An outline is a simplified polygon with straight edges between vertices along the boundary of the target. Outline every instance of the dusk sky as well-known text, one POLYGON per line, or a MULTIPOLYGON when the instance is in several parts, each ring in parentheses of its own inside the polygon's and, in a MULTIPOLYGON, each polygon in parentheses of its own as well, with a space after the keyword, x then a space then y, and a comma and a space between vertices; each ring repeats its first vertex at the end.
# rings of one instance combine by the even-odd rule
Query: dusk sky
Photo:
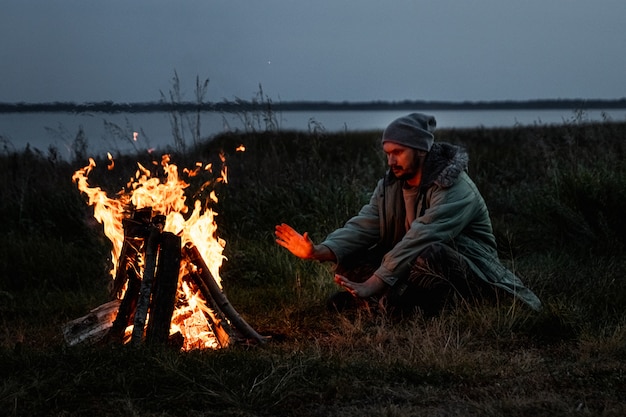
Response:
POLYGON ((440 100, 445 101, 513 100, 557 98, 617 99, 626 97, 626 0, 474 0, 410 0, 308 1, 286 0, 123 0, 0 0, 0 102, 100 101, 129 102, 156 101, 169 90, 175 70, 179 75, 185 99, 193 100, 195 78, 210 79, 206 101, 253 98, 261 84, 266 95, 276 101, 309 100, 348 101, 440 100))

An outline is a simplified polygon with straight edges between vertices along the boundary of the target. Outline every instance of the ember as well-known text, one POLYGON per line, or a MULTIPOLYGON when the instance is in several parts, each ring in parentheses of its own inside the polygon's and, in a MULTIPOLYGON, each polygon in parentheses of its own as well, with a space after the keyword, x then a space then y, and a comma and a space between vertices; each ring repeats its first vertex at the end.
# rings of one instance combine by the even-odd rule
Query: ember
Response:
MULTIPOLYGON (((169 156, 165 155, 160 163, 164 173, 164 180, 152 176, 149 170, 138 163, 138 170, 127 186, 115 199, 109 198, 104 190, 88 185, 87 177, 96 165, 92 158, 89 165, 75 172, 72 178, 93 208, 95 219, 103 225, 104 232, 112 244, 112 301, 93 310, 86 316, 72 321, 65 326, 64 335, 68 344, 102 341, 137 344, 144 343, 175 343, 185 350, 209 348, 222 348, 239 341, 264 342, 264 338, 245 322, 232 306, 222 290, 219 272, 224 257, 222 252, 226 242, 218 237, 213 210, 198 200, 194 201, 193 211, 189 214, 184 191, 189 185, 179 178, 177 166, 169 163, 169 156)), ((188 176, 197 175, 201 169, 211 170, 211 166, 198 163, 193 170, 184 170, 188 176)), ((226 169, 224 164, 218 182, 227 182, 226 169)), ((215 192, 211 189, 210 200, 217 202, 215 192)), ((212 182, 207 182, 201 188, 206 189, 212 182)), ((222 164, 226 159, 220 154, 222 164)))

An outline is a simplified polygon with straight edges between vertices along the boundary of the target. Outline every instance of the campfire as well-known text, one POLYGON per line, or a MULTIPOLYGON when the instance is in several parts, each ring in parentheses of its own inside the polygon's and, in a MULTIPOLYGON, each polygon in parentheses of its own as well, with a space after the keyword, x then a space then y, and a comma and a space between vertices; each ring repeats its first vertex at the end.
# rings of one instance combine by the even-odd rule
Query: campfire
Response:
MULTIPOLYGON (((170 162, 169 155, 164 155, 160 163, 161 179, 139 163, 136 173, 124 189, 111 199, 101 188, 89 186, 88 177, 97 164, 90 158, 89 165, 76 171, 72 178, 93 208, 94 218, 103 225, 104 234, 111 242, 111 301, 94 309, 85 316, 67 323, 62 330, 67 344, 104 342, 137 345, 145 343, 174 344, 183 350, 223 348, 237 342, 260 343, 266 341, 237 312, 228 300, 222 288, 219 270, 222 264, 225 241, 217 236, 216 214, 211 207, 211 203, 218 203, 215 190, 210 188, 209 201, 193 200, 193 209, 189 212, 185 191, 190 184, 179 178, 178 167, 170 162)), ((222 166, 218 179, 206 181, 200 188, 204 191, 219 182, 227 183, 227 172, 224 155, 220 155, 222 166)), ((213 172, 211 164, 197 163, 193 169, 184 169, 184 174, 191 178, 205 171, 213 172)), ((113 158, 109 155, 109 169, 113 169, 113 158)))

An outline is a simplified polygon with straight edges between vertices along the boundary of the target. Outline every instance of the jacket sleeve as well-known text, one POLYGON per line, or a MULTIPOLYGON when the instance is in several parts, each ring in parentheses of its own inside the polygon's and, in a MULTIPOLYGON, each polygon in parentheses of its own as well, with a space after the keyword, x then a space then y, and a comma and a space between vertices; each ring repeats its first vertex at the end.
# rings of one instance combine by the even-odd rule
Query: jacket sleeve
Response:
POLYGON ((456 183, 447 189, 435 184, 429 191, 429 204, 423 215, 415 219, 403 239, 395 245, 393 249, 384 256, 381 265, 375 273, 380 278, 389 285, 394 285, 399 278, 408 274, 411 263, 424 249, 435 243, 449 243, 461 233, 479 211, 483 209, 481 204, 482 198, 477 193, 476 188, 471 185, 465 175, 461 175, 456 183))
POLYGON ((347 221, 344 226, 330 233, 321 244, 326 246, 334 253, 337 258, 337 263, 341 263, 341 260, 346 256, 360 249, 371 247, 379 241, 380 237, 380 222, 378 202, 378 195, 382 192, 383 180, 380 180, 368 203, 361 208, 358 214, 347 221))

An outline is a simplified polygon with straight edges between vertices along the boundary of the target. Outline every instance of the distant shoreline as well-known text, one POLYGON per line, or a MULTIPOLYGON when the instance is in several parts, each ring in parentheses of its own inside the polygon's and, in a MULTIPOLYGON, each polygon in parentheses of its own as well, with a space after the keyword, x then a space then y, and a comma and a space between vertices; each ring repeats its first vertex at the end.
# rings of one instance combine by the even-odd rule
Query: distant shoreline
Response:
POLYGON ((80 113, 89 112, 112 113, 133 113, 166 112, 176 111, 181 112, 227 112, 234 113, 246 111, 358 111, 403 110, 468 110, 561 109, 583 110, 600 109, 626 109, 626 98, 612 100, 594 99, 551 99, 520 101, 471 101, 457 102, 435 101, 380 101, 358 102, 302 101, 286 102, 258 101, 242 101, 204 102, 200 103, 188 102, 173 103, 159 102, 117 103, 109 101, 84 103, 62 102, 38 103, 0 103, 0 113, 34 113, 39 112, 80 113))

